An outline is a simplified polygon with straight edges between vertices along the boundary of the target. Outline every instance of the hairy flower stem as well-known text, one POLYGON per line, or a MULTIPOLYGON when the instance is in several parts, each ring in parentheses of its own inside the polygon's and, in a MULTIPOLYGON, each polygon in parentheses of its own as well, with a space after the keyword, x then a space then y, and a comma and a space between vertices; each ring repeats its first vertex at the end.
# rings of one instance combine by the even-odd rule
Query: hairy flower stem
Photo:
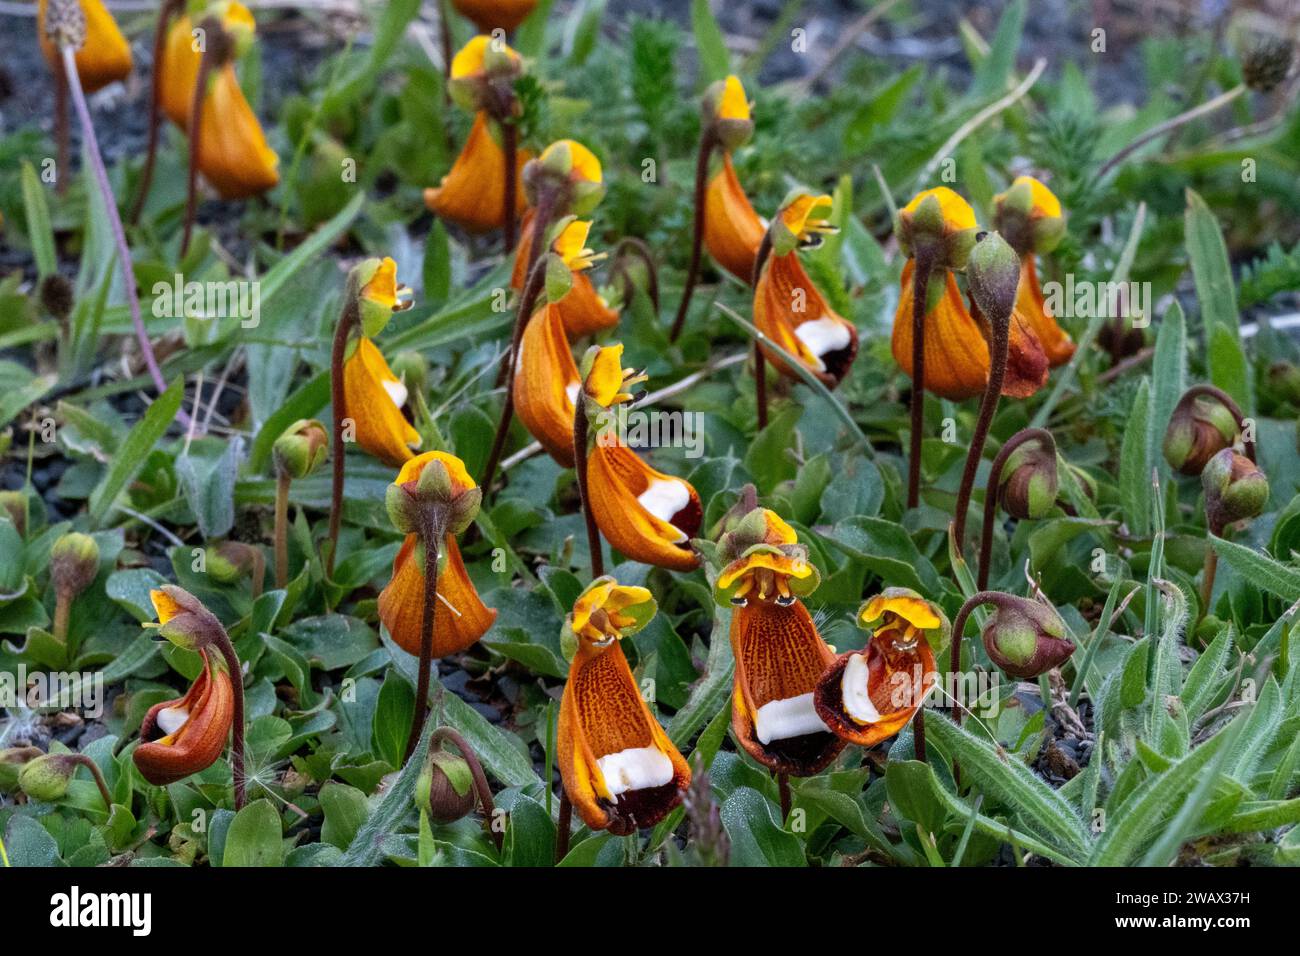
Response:
POLYGON ((927 753, 924 708, 924 703, 918 707, 912 722, 914 757, 921 762, 927 762, 927 753))
MULTIPOLYGON (((1218 555, 1212 541, 1207 541, 1202 577, 1200 596, 1200 613, 1202 619, 1209 614, 1217 571, 1218 555)), ((1211 523, 1209 530, 1211 537, 1222 537, 1225 528, 1217 523, 1211 523)))
POLYGON ((698 277, 702 256, 702 246, 705 223, 705 206, 708 172, 711 156, 719 141, 707 125, 700 140, 695 176, 693 232, 691 255, 682 297, 669 334, 670 343, 675 342, 681 334, 698 277))
POLYGON ((138 188, 138 193, 129 220, 134 224, 138 222, 143 210, 151 185, 156 159, 160 126, 160 106, 162 83, 161 63, 164 57, 167 33, 172 19, 182 7, 181 0, 164 0, 160 7, 156 25, 153 46, 153 66, 146 155, 138 188))
POLYGON ((544 217, 544 210, 540 207, 535 214, 527 276, 520 298, 513 331, 511 345, 505 357, 507 363, 504 384, 505 390, 501 415, 480 485, 485 495, 491 495, 491 488, 505 445, 514 411, 513 388, 519 350, 523 335, 537 299, 544 287, 545 275, 545 261, 538 252, 546 229, 537 227, 544 217))
MULTIPOLYGON (((104 164, 75 62, 75 50, 70 46, 64 46, 61 50, 64 74, 78 118, 91 168, 96 180, 103 202, 116 249, 134 331, 151 379, 159 393, 166 391, 166 385, 156 359, 143 321, 129 246, 104 164)), ((175 418, 183 427, 190 428, 191 417, 179 407, 175 418)))
MULTIPOLYGON (((767 427, 768 415, 766 359, 757 338, 754 344, 754 356, 757 415, 757 424, 760 431, 767 427)), ((764 236, 757 251, 750 284, 757 289, 762 272, 773 250, 770 229, 764 236)))
POLYGON ((1244 83, 1238 85, 1199 105, 1160 123, 1146 131, 1117 152, 1098 169, 1097 177, 1098 181, 1119 165, 1131 154, 1148 143, 1187 124, 1192 121, 1217 110, 1227 105, 1247 91, 1247 87, 1244 83))
POLYGON ((1191 387, 1183 394, 1183 399, 1194 398, 1202 395, 1213 398, 1222 404, 1233 417, 1238 429, 1243 435, 1243 450, 1251 462, 1257 462, 1256 455, 1256 438, 1252 432, 1250 440, 1245 440, 1246 426, 1246 419, 1243 412, 1237 403, 1228 393, 1217 387, 1209 384, 1201 383, 1191 387))
POLYGON ((358 291, 353 281, 349 281, 344 307, 335 330, 331 355, 331 402, 333 414, 331 455, 332 475, 331 504, 328 535, 329 547, 326 557, 326 576, 332 578, 340 530, 345 478, 344 472, 345 454, 343 435, 347 413, 344 383, 344 368, 347 345, 352 331, 359 323, 358 291))
POLYGON ((223 630, 215 641, 230 674, 233 696, 232 749, 232 771, 236 811, 242 809, 246 802, 244 696, 242 667, 229 636, 223 630))
POLYGON ((474 786, 485 821, 486 826, 499 853, 502 849, 503 837, 494 826, 495 806, 491 790, 480 762, 476 754, 465 739, 451 727, 442 726, 435 729, 431 734, 429 742, 429 753, 444 741, 448 741, 456 747, 470 768, 474 786))
POLYGON ((508 255, 514 250, 517 243, 517 222, 516 217, 517 195, 517 172, 518 126, 509 121, 502 121, 504 169, 504 250, 508 255))
POLYGON ((912 385, 910 403, 910 449, 908 471, 908 508, 918 507, 919 501, 925 386, 924 363, 924 339, 928 286, 933 267, 932 254, 919 249, 914 261, 912 333, 912 385))
POLYGON ((988 317, 992 329, 991 368, 961 479, 954 516, 954 540, 958 555, 964 553, 964 536, 967 514, 980 460, 990 427, 998 406, 1007 365, 1010 315, 988 317))
POLYGON ((789 782, 789 775, 786 773, 777 773, 777 780, 782 826, 788 820, 792 806, 792 800, 789 782))
POLYGON ((274 538, 276 585, 277 589, 284 589, 288 582, 288 510, 291 476, 286 472, 281 471, 277 478, 274 515, 274 538))
POLYGON ((414 715, 403 758, 409 760, 418 744, 428 712, 428 695, 431 676, 433 635, 437 599, 438 566, 441 541, 446 531, 438 520, 426 520, 426 525, 421 529, 420 536, 425 549, 424 590, 424 600, 421 621, 419 661, 414 715))
POLYGON ((113 800, 102 773, 99 767, 89 756, 79 753, 68 755, 68 761, 89 769, 104 802, 106 811, 112 813, 113 800))
MULTIPOLYGON (((1029 441, 1037 440, 1045 446, 1054 449, 1056 444, 1050 433, 1040 428, 1026 428, 1015 434, 1003 445, 993 462, 986 486, 982 526, 977 585, 979 590, 986 590, 990 572, 993 527, 996 514, 998 485, 1002 471, 1011 454, 1019 447, 1029 441)), ((955 538, 959 545, 961 539, 955 538)))
POLYGON ((591 576, 593 580, 602 576, 604 572, 601 538, 592 506, 588 474, 588 421, 585 405, 585 396, 580 393, 574 403, 575 409, 573 432, 573 449, 577 482, 587 533, 590 554, 591 576))
POLYGON ((560 796, 557 825, 555 851, 555 863, 560 863, 568 853, 569 845, 572 814, 572 805, 567 793, 562 784, 560 796))
MULTIPOLYGON (((987 603, 998 603, 1004 598, 999 592, 980 590, 965 601, 956 615, 953 625, 949 673, 954 676, 960 671, 964 628, 972 612, 978 607, 987 603)), ((961 725, 961 706, 954 693, 949 715, 955 724, 961 725)))
POLYGON ((214 54, 206 48, 201 54, 196 77, 196 82, 189 114, 188 136, 189 140, 186 204, 180 254, 183 259, 188 251, 197 209, 197 176, 201 145, 202 113, 210 73, 214 65, 214 54))
POLYGON ((70 609, 72 601, 72 595, 64 589, 58 589, 56 593, 56 600, 54 616, 52 627, 52 636, 60 643, 66 645, 70 618, 70 609))
POLYGON ((250 599, 255 602, 263 593, 265 581, 265 560, 260 548, 254 547, 252 551, 252 568, 250 572, 250 599))

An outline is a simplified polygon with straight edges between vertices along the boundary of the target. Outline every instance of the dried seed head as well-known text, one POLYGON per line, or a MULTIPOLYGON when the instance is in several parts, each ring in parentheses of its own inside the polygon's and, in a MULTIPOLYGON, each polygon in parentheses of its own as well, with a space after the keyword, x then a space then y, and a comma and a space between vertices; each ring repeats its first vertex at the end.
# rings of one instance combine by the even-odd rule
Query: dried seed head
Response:
POLYGON ((87 29, 85 14, 79 0, 48 0, 45 18, 45 30, 47 38, 58 48, 70 47, 79 51, 86 41, 87 29))
POLYGON ((39 288, 39 298, 45 311, 58 320, 63 321, 69 317, 75 304, 74 292, 71 283, 62 275, 55 273, 47 276, 41 282, 39 288))
POLYGON ((1276 36, 1264 38, 1245 55, 1242 65, 1244 81, 1249 88, 1258 92, 1269 92, 1281 83, 1290 71, 1294 56, 1294 45, 1291 40, 1276 36))

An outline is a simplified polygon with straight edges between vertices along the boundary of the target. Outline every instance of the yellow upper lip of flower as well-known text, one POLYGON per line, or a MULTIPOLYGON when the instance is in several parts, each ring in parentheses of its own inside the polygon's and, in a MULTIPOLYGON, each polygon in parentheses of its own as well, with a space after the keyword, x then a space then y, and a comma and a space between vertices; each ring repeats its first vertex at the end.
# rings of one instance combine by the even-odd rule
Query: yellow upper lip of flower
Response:
POLYGON ((404 306, 402 295, 410 290, 398 286, 396 275, 396 262, 390 257, 385 257, 381 261, 374 274, 361 291, 362 296, 372 302, 392 309, 396 311, 404 306))
POLYGON ((620 585, 612 579, 595 582, 578 598, 573 607, 571 626, 574 632, 590 639, 599 646, 608 646, 612 641, 621 637, 623 629, 633 626, 636 622, 634 617, 620 613, 628 608, 648 603, 653 599, 651 593, 645 587, 620 585), (603 613, 604 620, 593 622, 593 617, 600 617, 599 611, 603 613))
MULTIPOLYGON (((460 79, 484 73, 486 55, 494 38, 487 35, 476 35, 452 57, 451 80, 460 79)), ((502 43, 500 50, 514 60, 518 60, 518 54, 509 46, 502 43)))
POLYGON ((788 555, 775 550, 762 548, 731 563, 718 578, 717 587, 725 590, 740 581, 734 598, 744 598, 757 582, 760 600, 767 597, 767 583, 758 572, 765 571, 772 572, 773 578, 772 582, 778 595, 786 599, 791 595, 786 583, 790 577, 800 580, 810 577, 813 572, 812 567, 802 555, 788 555))
POLYGON ((159 625, 165 625, 176 616, 185 610, 172 596, 162 589, 152 589, 149 594, 157 615, 159 625))
POLYGON ((750 107, 742 84, 738 77, 733 74, 726 77, 717 111, 717 118, 727 120, 738 120, 747 121, 751 119, 750 107))
POLYGON ((833 232, 835 227, 829 224, 828 219, 834 202, 829 195, 819 195, 801 194, 785 205, 779 215, 782 222, 789 231, 802 241, 810 238, 813 234, 833 232))
POLYGON ((588 148, 574 140, 566 139, 557 141, 548 146, 539 157, 539 161, 543 163, 561 146, 567 146, 570 156, 572 165, 570 177, 596 183, 602 182, 602 168, 599 160, 588 148))
POLYGON ((907 595, 888 595, 883 594, 872 597, 863 608, 859 618, 861 623, 868 624, 891 614, 901 619, 911 626, 920 630, 930 630, 941 626, 942 622, 929 602, 919 596, 907 595))
POLYGON ((590 268, 594 261, 602 256, 585 247, 592 223, 588 221, 575 219, 566 226, 554 242, 554 249, 571 271, 580 272, 590 268))
POLYGON ((583 385, 585 394, 600 405, 606 407, 629 401, 634 397, 627 389, 632 385, 643 381, 647 378, 632 369, 623 369, 621 360, 623 349, 622 343, 603 347, 596 354, 583 385))
MULTIPOLYGON (((1047 186, 1033 176, 1023 175, 1015 179, 1012 184, 1012 188, 1024 184, 1029 186, 1033 200, 1031 215, 1046 218, 1058 218, 1062 216, 1062 207, 1058 198, 1047 186)), ((999 193, 994 198, 995 204, 1000 203, 1007 194, 999 193)))
POLYGON ((903 208, 902 213, 913 214, 925 199, 932 196, 938 200, 945 224, 950 230, 955 231, 978 228, 974 210, 966 200, 950 188, 941 186, 920 192, 903 208))
POLYGON ((414 457, 403 464, 394 483, 400 485, 413 481, 417 481, 425 466, 432 461, 440 461, 446 468, 454 487, 461 492, 475 488, 477 484, 468 473, 463 461, 454 455, 440 451, 429 451, 414 457))

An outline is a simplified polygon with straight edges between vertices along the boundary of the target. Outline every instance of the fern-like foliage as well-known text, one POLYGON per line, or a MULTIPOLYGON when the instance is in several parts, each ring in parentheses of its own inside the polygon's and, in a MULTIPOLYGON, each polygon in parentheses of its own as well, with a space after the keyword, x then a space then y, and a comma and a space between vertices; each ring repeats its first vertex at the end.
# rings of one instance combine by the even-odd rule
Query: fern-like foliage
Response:
POLYGON ((1278 243, 1273 243, 1264 257, 1242 267, 1238 301, 1243 308, 1265 302, 1281 292, 1300 291, 1300 242, 1287 253, 1278 243))

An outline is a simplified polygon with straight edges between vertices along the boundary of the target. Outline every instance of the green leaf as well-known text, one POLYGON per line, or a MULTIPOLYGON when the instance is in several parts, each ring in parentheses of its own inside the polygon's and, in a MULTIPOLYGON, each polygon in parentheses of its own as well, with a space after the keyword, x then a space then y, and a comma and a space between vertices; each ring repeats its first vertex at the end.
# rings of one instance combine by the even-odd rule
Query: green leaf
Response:
POLYGON ((414 790, 435 724, 432 718, 425 722, 421 736, 411 757, 385 791, 378 804, 357 830, 339 866, 365 867, 378 865, 384 858, 383 842, 414 812, 414 790))
POLYGON ((184 396, 184 378, 177 378, 168 389, 153 402, 127 436, 104 477, 92 493, 89 502, 89 512, 92 525, 101 526, 117 497, 142 468, 150 452, 175 419, 184 396))
POLYGON ((282 865, 284 855, 281 818, 270 800, 260 799, 249 804, 236 814, 227 832, 222 860, 222 867, 278 867, 282 865))
POLYGON ((1300 570, 1283 564, 1249 547, 1212 535, 1209 541, 1222 560, 1226 563, 1246 581, 1289 602, 1300 601, 1300 570))
POLYGON ((355 787, 330 781, 321 788, 319 798, 324 817, 320 840, 346 851, 368 814, 367 800, 363 792, 355 787))
POLYGON ((1026 0, 1016 0, 1006 6, 1000 19, 987 56, 978 64, 970 92, 973 97, 983 98, 1003 94, 1013 82, 1012 73, 1015 67, 1016 56, 1020 49, 1027 10, 1026 0))
POLYGON ((1248 415, 1253 411, 1253 392, 1240 341, 1240 318, 1227 248, 1217 220, 1202 198, 1195 191, 1188 189, 1185 219, 1185 240, 1206 336, 1207 356, 1211 382, 1230 394, 1248 415))
POLYGON ((667 729, 670 738, 677 747, 684 749, 700 730, 730 703, 735 663, 729 637, 731 613, 730 608, 717 608, 714 612, 714 622, 709 645, 709 653, 703 678, 692 688, 687 702, 676 712, 667 729))
POLYGON ((1119 472, 1119 487, 1126 520, 1131 531, 1138 535, 1145 535, 1150 531, 1151 503, 1151 464, 1148 431, 1151 409, 1150 380, 1144 377, 1140 383, 1134 399, 1121 445, 1119 472))
POLYGON ((1049 786, 1017 758, 973 735, 944 717, 936 716, 926 722, 927 733, 963 768, 963 777, 972 781, 974 787, 1003 804, 1030 830, 1070 859, 1081 859, 1087 855, 1089 842, 1084 823, 1067 800, 1049 786))
POLYGON ((723 79, 731 72, 729 56, 721 30, 713 14, 708 0, 692 0, 691 19, 698 54, 701 78, 706 84, 723 79))
MULTIPOLYGON (((1157 332, 1151 379, 1153 387, 1150 406, 1150 431, 1156 439, 1161 436, 1180 397, 1187 387, 1187 348, 1186 323, 1181 305, 1175 299, 1167 309, 1157 332)), ((1153 461, 1163 462, 1163 456, 1159 454, 1158 441, 1154 441, 1150 450, 1153 461)))
POLYGON ((57 273, 57 257, 52 224, 44 189, 33 166, 24 160, 21 165, 21 188, 27 226, 27 237, 32 245, 32 251, 39 280, 57 273))
POLYGON ((318 374, 300 387, 263 424, 251 446, 247 469, 250 474, 262 474, 268 466, 274 442, 291 425, 300 419, 312 418, 328 403, 331 389, 331 376, 328 370, 318 374))
POLYGON ((381 688, 375 706, 372 724, 372 742, 376 755, 394 767, 401 766, 415 710, 415 696, 410 683, 390 671, 381 688))
POLYGON ((776 817, 776 809, 769 800, 750 787, 742 786, 733 791, 724 801, 720 810, 721 820, 731 842, 730 866, 764 866, 800 867, 806 865, 801 843, 795 835, 783 829, 776 817))

